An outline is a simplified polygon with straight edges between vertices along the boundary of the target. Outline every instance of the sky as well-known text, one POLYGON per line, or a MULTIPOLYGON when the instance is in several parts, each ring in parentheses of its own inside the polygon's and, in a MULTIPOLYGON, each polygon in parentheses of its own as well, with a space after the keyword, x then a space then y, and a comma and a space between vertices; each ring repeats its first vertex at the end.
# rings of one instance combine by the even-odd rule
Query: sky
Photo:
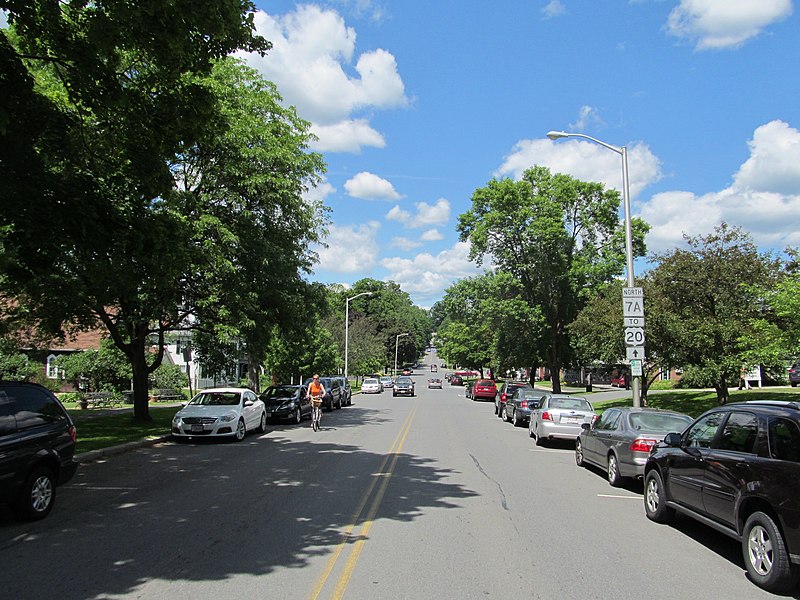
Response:
MULTIPOLYGON (((239 55, 277 85, 287 105, 294 105, 319 139, 311 147, 324 155, 328 168, 323 183, 308 194, 331 207, 329 233, 312 280, 349 285, 366 277, 398 283, 418 306, 430 307, 454 281, 481 273, 455 229, 459 215, 470 209, 472 193, 494 178, 517 178, 534 164, 621 190, 621 156, 590 141, 573 138, 551 141, 545 136, 550 129, 581 133, 628 150, 632 212, 653 227, 646 240, 649 252, 664 252, 682 244, 684 235, 707 235, 722 221, 743 227, 764 251, 800 245, 800 28, 794 0, 391 0, 335 0, 304 3, 256 0, 255 26, 275 47, 265 56, 239 55)), ((636 269, 640 274, 652 265, 639 259, 636 269)))

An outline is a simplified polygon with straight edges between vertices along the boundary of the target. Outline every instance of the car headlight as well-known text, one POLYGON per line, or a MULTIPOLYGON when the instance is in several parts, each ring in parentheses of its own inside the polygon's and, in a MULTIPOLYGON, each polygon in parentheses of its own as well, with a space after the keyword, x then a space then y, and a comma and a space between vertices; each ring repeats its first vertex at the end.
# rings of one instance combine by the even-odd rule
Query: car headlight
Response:
POLYGON ((175 425, 179 424, 182 418, 180 414, 175 414, 171 422, 175 425))
POLYGON ((236 419, 238 417, 234 414, 228 414, 220 417, 219 416, 219 420, 222 422, 230 422, 236 419))

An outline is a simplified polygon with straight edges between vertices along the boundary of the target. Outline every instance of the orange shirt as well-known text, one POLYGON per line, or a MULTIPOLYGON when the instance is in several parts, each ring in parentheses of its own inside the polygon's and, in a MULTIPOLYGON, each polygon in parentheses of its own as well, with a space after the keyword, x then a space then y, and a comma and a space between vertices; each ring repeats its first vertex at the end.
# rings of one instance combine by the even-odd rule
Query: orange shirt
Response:
POLYGON ((309 386, 309 391, 312 396, 321 396, 323 391, 323 387, 321 383, 312 381, 309 386))

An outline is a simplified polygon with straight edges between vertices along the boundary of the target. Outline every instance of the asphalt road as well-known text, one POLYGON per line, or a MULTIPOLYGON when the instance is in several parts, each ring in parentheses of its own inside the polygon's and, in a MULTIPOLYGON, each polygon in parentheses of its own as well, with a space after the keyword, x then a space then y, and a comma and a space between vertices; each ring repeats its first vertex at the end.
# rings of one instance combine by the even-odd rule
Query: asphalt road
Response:
POLYGON ((242 443, 159 444, 83 465, 73 482, 59 490, 57 505, 45 521, 33 524, 15 522, 10 511, 0 507, 0 599, 50 599, 140 598, 144 599, 311 598, 393 599, 398 598, 581 598, 616 599, 720 597, 729 600, 774 597, 747 581, 736 542, 685 518, 672 527, 653 524, 644 517, 640 485, 612 489, 600 472, 577 468, 569 444, 537 449, 526 432, 493 416, 493 404, 465 400, 462 388, 426 389, 427 370, 416 371, 417 397, 394 399, 390 393, 354 397, 354 406, 323 415, 322 431, 314 434, 308 425, 273 425, 265 435, 251 434, 242 443))

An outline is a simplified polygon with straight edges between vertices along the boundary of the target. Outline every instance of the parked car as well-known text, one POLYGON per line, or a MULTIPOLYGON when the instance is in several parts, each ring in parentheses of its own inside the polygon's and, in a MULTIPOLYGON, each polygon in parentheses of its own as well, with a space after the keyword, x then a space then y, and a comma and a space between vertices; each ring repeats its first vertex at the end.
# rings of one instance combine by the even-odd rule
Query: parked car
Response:
POLYGON ((361 389, 362 393, 366 394, 370 393, 381 393, 383 390, 380 380, 375 378, 365 378, 362 383, 361 389))
POLYGON ((18 382, 0 382, 0 483, 0 502, 13 505, 19 516, 27 520, 39 520, 47 516, 53 508, 56 496, 56 488, 70 481, 79 467, 74 455, 77 436, 75 427, 66 410, 52 392, 37 384, 18 382))
POLYGON ((454 374, 452 376, 451 374, 449 381, 451 386, 463 386, 464 384, 462 377, 458 375, 454 374))
POLYGON ((431 389, 442 389, 442 380, 439 378, 432 378, 428 380, 428 388, 431 389))
POLYGON ((243 439, 248 431, 255 430, 263 433, 266 428, 266 406, 252 390, 243 388, 210 388, 200 392, 191 399, 188 404, 177 412, 173 418, 171 430, 174 438, 179 439, 191 437, 231 437, 238 441, 243 439))
POLYGON ((473 401, 482 400, 495 400, 497 393, 497 388, 495 382, 489 379, 479 379, 474 384, 472 388, 471 397, 473 401))
POLYGON ((749 578, 759 586, 772 592, 793 591, 800 573, 800 421, 800 403, 779 401, 755 401, 721 406, 705 412, 682 433, 670 433, 656 446, 645 465, 644 506, 647 516, 654 521, 666 524, 678 511, 739 541, 749 578))
POLYGON ((800 360, 798 360, 789 368, 788 373, 788 379, 791 386, 794 387, 798 386, 800 383, 800 360))
POLYGON ((531 413, 529 425, 529 436, 534 437, 537 446, 543 445, 546 440, 561 439, 576 440, 582 430, 582 423, 591 423, 597 416, 592 406, 585 398, 566 395, 553 395, 547 394, 538 408, 531 413))
POLYGON ((533 389, 529 383, 520 381, 507 381, 502 383, 495 396, 495 413, 497 416, 502 418, 502 411, 508 399, 510 399, 516 390, 522 388, 533 389))
MULTIPOLYGON (((319 380, 325 390, 325 394, 322 400, 322 408, 331 411, 335 408, 340 410, 344 402, 341 388, 336 378, 326 376, 319 379, 319 380)), ((304 384, 307 388, 313 378, 307 378, 304 384)))
POLYGON ((312 409, 311 401, 307 397, 307 390, 305 386, 284 384, 271 386, 262 392, 259 397, 265 406, 267 419, 273 418, 283 420, 290 420, 299 424, 304 417, 310 417, 312 409))
POLYGON ((503 420, 512 422, 515 427, 521 427, 527 424, 530 420, 532 411, 538 408, 547 392, 540 390, 536 390, 528 386, 524 386, 516 389, 511 397, 503 406, 503 420))
POLYGON ((405 376, 401 376, 396 379, 393 389, 393 396, 402 395, 414 396, 415 394, 414 381, 409 377, 405 376))
POLYGON ((341 390, 342 400, 342 406, 348 406, 352 405, 352 391, 351 386, 347 378, 343 376, 337 376, 332 378, 337 382, 341 390))
POLYGON ((390 389, 392 388, 394 384, 394 380, 389 376, 381 376, 380 378, 380 382, 384 390, 385 389, 390 389))
POLYGON ((608 409, 591 424, 585 423, 576 443, 575 457, 577 466, 592 464, 606 470, 610 485, 619 486, 624 478, 643 477, 645 464, 653 447, 664 438, 667 433, 674 431, 683 431, 692 421, 692 417, 679 413, 648 408, 621 407, 608 409))

